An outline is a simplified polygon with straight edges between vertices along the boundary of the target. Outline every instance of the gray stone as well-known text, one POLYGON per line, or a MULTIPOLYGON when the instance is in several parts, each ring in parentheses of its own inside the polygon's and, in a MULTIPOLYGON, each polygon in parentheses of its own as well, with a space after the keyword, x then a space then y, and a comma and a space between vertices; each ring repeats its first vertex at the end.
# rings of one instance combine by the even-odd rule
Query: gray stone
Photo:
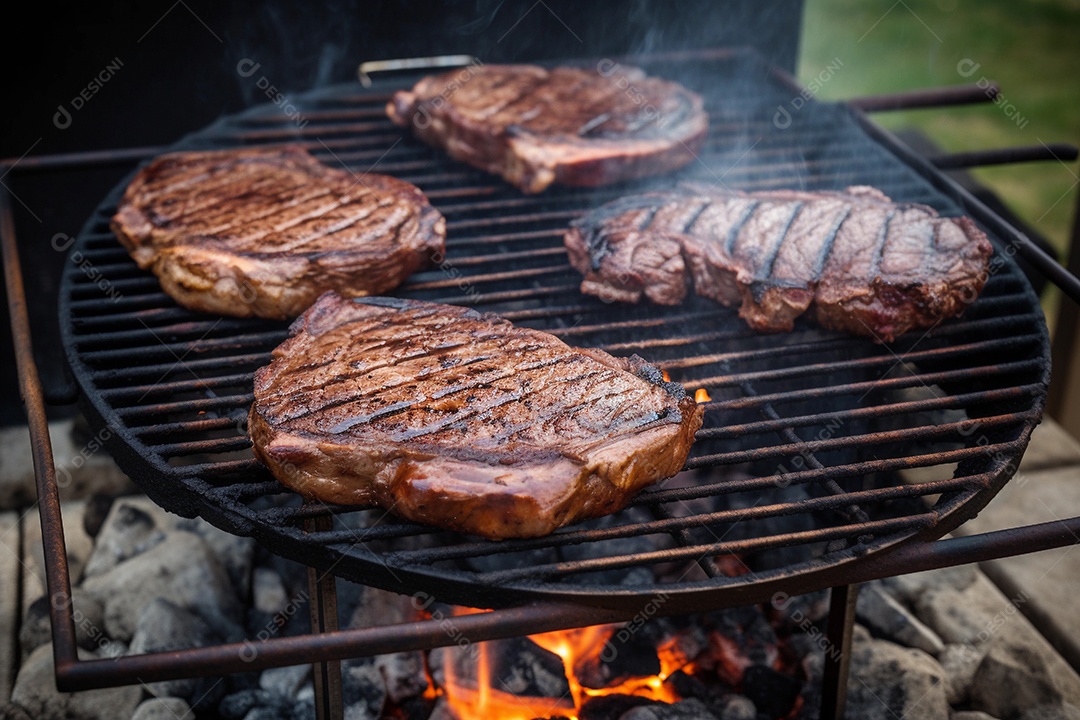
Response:
POLYGON ((931 589, 949 588, 960 591, 974 583, 979 575, 978 568, 972 564, 915 573, 887 578, 881 581, 891 594, 909 606, 915 607, 922 594, 931 589))
POLYGON ((18 662, 16 657, 17 639, 19 631, 19 577, 22 571, 19 560, 20 532, 18 516, 13 512, 0 513, 0 708, 10 700, 13 679, 18 662))
POLYGON ((269 717, 276 718, 288 717, 292 704, 291 700, 278 693, 259 688, 249 688, 226 696, 218 704, 217 713, 224 720, 243 720, 255 711, 263 712, 268 710, 274 714, 269 717))
POLYGON ((896 642, 905 646, 922 650, 933 656, 937 656, 945 648, 941 638, 890 595, 884 591, 879 583, 868 583, 859 589, 856 612, 859 619, 876 635, 896 642))
POLYGON ((971 707, 1001 718, 1011 718, 1043 704, 1058 708, 1069 706, 1080 707, 1080 683, 1071 682, 1076 677, 1055 673, 1049 665, 1048 656, 1036 646, 1010 643, 1004 638, 996 638, 989 646, 975 673, 970 692, 971 707))
POLYGON ((979 649, 970 645, 961 645, 951 644, 945 646, 944 650, 937 658, 945 672, 949 682, 948 698, 951 705, 960 705, 967 702, 974 675, 985 654, 985 649, 979 649))
MULTIPOLYGON (((1080 667, 1080 603, 1074 602, 1080 583, 1080 553, 1073 552, 1073 545, 983 563, 984 572, 1011 598, 1023 598, 1019 605, 1044 636, 1053 638, 1060 651, 1074 667, 1080 667)), ((977 533, 1043 522, 1052 523, 1075 514, 1072 510, 1080 506, 1080 483, 1076 482, 1078 464, 1067 467, 1037 471, 1026 470, 1022 464, 1020 473, 1009 482, 980 514, 964 525, 957 534, 977 533)))
POLYGON ((194 720, 194 714, 187 702, 180 698, 174 697, 166 697, 162 698, 151 698, 141 703, 130 720, 194 720))
MULTIPOLYGON (((157 597, 145 606, 139 614, 130 648, 132 654, 140 654, 209 646, 221 640, 206 621, 189 610, 179 607, 165 598, 157 597)), ((195 706, 197 710, 215 704, 226 688, 219 680, 211 678, 187 678, 146 684, 147 690, 157 697, 178 697, 195 706)))
MULTIPOLYGON (((34 511, 24 515, 22 519, 22 530, 24 566, 22 596, 22 607, 26 608, 37 599, 45 595, 45 567, 40 523, 38 513, 34 511)), ((61 508, 69 570, 72 583, 77 583, 82 576, 85 565, 92 551, 93 541, 83 528, 82 517, 85 501, 76 500, 63 502, 61 508)))
MULTIPOLYGON (((117 495, 136 492, 135 486, 102 449, 102 444, 111 432, 107 427, 92 437, 74 437, 75 420, 68 419, 48 423, 56 470, 58 489, 61 500, 85 498, 94 493, 101 493, 117 495)), ((27 507, 36 502, 36 488, 28 427, 23 425, 0 429, 0 446, 5 450, 0 456, 0 510, 27 507)))
POLYGON ((214 552, 228 573, 230 578, 240 597, 247 597, 251 584, 252 565, 255 547, 253 538, 239 536, 228 533, 199 518, 182 519, 177 522, 176 527, 199 535, 214 552))
POLYGON ((938 720, 948 717, 949 709, 947 698, 948 681, 942 668, 934 659, 923 651, 907 648, 885 640, 872 639, 853 646, 847 705, 847 716, 864 720, 894 720, 899 717, 905 720, 938 720))
POLYGON ((271 568, 258 567, 253 570, 252 581, 252 595, 254 608, 268 615, 275 615, 284 611, 289 602, 289 597, 279 574, 271 568))
MULTIPOLYGON (((56 690, 53 661, 52 646, 48 644, 40 647, 30 655, 20 669, 15 684, 11 700, 36 720, 113 720, 131 717, 142 696, 142 689, 138 686, 130 686, 71 693, 61 693, 56 690)), ((90 653, 80 653, 80 660, 95 657, 90 653)))
POLYGON ((136 621, 143 608, 157 598, 168 598, 174 605, 190 610, 201 610, 200 615, 210 623, 216 613, 233 623, 238 623, 241 615, 240 605, 224 569, 202 539, 190 532, 174 531, 169 534, 168 540, 121 563, 107 572, 88 578, 83 585, 85 591, 98 597, 105 603, 105 627, 110 637, 128 642, 134 633, 136 621))
POLYGON ((1016 720, 1080 720, 1080 709, 1072 705, 1039 705, 1023 712, 1016 720))
POLYGON ((277 692, 288 697, 294 697, 304 683, 308 680, 311 670, 311 665, 293 666, 267 669, 260 675, 259 686, 266 690, 277 692))
MULTIPOLYGON (((961 590, 946 587, 928 588, 921 597, 917 606, 921 618, 949 643, 969 646, 985 655, 991 647, 996 648, 995 658, 987 666, 986 671, 1002 673, 1017 663, 1041 668, 1042 680, 1049 683, 1063 703, 1080 706, 1080 677, 1032 625, 1019 609, 1028 596, 1025 591, 1015 595, 1012 602, 980 572, 971 584, 961 590)), ((982 709, 997 715, 992 709, 975 705, 973 709, 982 709)), ((975 697, 972 687, 972 702, 975 697)))
MULTIPOLYGON (((72 591, 71 610, 75 624, 77 642, 80 647, 90 650, 97 650, 110 656, 116 656, 116 650, 108 647, 113 644, 104 629, 104 606, 99 599, 77 587, 72 591)), ((24 658, 41 645, 51 642, 52 638, 49 612, 51 604, 48 598, 40 597, 26 609, 19 635, 22 652, 24 658)))
POLYGON ((86 576, 90 577, 102 574, 124 561, 149 549, 164 540, 165 536, 163 529, 158 527, 156 518, 149 512, 130 500, 122 499, 114 503, 97 537, 93 552, 86 566, 86 576))

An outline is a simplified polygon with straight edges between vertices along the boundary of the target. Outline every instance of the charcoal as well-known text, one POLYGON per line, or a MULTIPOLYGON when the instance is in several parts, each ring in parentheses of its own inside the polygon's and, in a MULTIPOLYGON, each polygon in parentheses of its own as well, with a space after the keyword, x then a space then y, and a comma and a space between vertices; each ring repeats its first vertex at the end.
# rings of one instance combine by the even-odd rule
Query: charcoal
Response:
POLYGON ((526 638, 513 638, 492 643, 491 670, 491 683, 493 687, 516 695, 549 698, 562 698, 569 694, 570 688, 565 675, 564 663, 559 656, 540 647, 526 638))
POLYGON ((657 703, 653 705, 636 707, 621 715, 619 720, 720 720, 702 702, 696 699, 691 699, 672 704, 657 703))
POLYGON ((662 703, 643 697, 617 694, 589 698, 583 703, 578 713, 579 720, 610 720, 614 718, 620 718, 628 712, 637 707, 662 705, 662 703))
POLYGON ((752 701, 759 711, 771 718, 786 717, 792 709, 802 686, 801 681, 789 675, 784 674, 764 665, 753 665, 745 669, 743 680, 743 693, 752 701))
POLYGON ((633 632, 623 628, 613 634, 602 647, 599 653, 582 656, 574 666, 574 672, 583 688, 601 689, 618 685, 629 679, 654 676, 660 674, 661 668, 655 644, 645 633, 633 632))
POLYGON ((386 703, 386 691, 382 676, 371 658, 344 661, 341 665, 343 696, 343 702, 346 708, 351 708, 352 715, 358 718, 379 718, 386 703))
POLYGON ((699 679, 680 670, 674 672, 665 679, 665 685, 669 686, 677 696, 684 698, 692 698, 705 699, 709 697, 711 692, 709 687, 699 679))
POLYGON ((277 693, 260 689, 247 689, 227 696, 218 703, 217 711, 222 720, 243 720, 253 711, 260 709, 267 709, 278 713, 280 717, 288 717, 291 709, 291 701, 277 693))
POLYGON ((739 684, 746 668, 752 665, 772 666, 779 657, 779 641, 772 626, 757 605, 712 612, 708 616, 708 622, 712 629, 709 636, 709 652, 698 661, 704 667, 715 667, 720 678, 732 684, 739 684))

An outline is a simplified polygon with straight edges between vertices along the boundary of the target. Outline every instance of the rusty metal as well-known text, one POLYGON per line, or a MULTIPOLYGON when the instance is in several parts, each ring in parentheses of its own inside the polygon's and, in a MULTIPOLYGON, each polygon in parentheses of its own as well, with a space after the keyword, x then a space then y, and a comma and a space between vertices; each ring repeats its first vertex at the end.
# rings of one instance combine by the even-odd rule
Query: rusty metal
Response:
POLYGON ((836 586, 831 589, 830 606, 827 624, 826 636, 828 643, 824 653, 824 669, 822 685, 823 689, 820 710, 821 720, 843 720, 846 712, 846 695, 851 659, 851 649, 856 610, 856 604, 859 586, 854 584, 836 586))
POLYGON ((6 186, 0 185, 0 234, 6 291, 19 384, 29 426, 42 536, 42 547, 46 568, 46 590, 50 600, 49 609, 57 671, 77 661, 74 616, 71 606, 71 586, 52 448, 41 384, 33 355, 30 321, 9 192, 6 186))
MULTIPOLYGON (((312 634, 317 636, 338 631, 338 614, 336 577, 328 572, 321 572, 312 567, 308 567, 309 610, 312 634)), ((315 698, 316 720, 342 720, 344 715, 341 660, 321 660, 314 663, 312 668, 315 698)), ((304 520, 305 532, 327 532, 333 527, 332 516, 319 514, 304 520)))

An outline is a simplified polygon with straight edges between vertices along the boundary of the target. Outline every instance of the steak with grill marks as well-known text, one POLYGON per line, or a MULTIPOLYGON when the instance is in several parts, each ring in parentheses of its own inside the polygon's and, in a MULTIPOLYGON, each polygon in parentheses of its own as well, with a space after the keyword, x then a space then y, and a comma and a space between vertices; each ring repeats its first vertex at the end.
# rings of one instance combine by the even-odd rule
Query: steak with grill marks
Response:
POLYGON ((676 83, 646 75, 642 70, 605 61, 594 69, 563 67, 550 69, 529 65, 471 66, 422 79, 409 91, 398 91, 386 107, 390 118, 429 144, 443 149, 453 158, 498 175, 527 193, 538 193, 553 183, 572 186, 596 186, 669 172, 691 162, 704 141, 709 123, 701 97, 676 83))
POLYGON ((600 351, 571 348, 549 333, 517 327, 497 317, 454 306, 386 298, 347 299, 329 292, 292 324, 291 337, 274 351, 272 363, 256 372, 249 428, 256 455, 282 483, 306 496, 333 503, 378 505, 406 519, 494 539, 540 536, 568 523, 618 510, 641 488, 681 470, 702 419, 702 411, 678 384, 663 381, 659 371, 639 358, 619 359, 600 351))
POLYGON ((795 318, 807 312, 822 326, 890 342, 908 330, 932 328, 945 319, 957 316, 978 296, 988 276, 988 260, 993 250, 985 234, 968 217, 939 217, 935 210, 924 205, 895 203, 875 188, 856 186, 842 192, 774 191, 739 193, 686 187, 618 199, 575 220, 564 238, 572 266, 584 274, 581 291, 611 300, 638 302, 643 296, 658 304, 680 304, 690 290, 729 306, 740 305, 739 314, 755 331, 792 331, 795 318))
POLYGON ((416 186, 390 177, 368 173, 362 176, 325 166, 301 147, 170 153, 160 157, 138 172, 126 191, 110 226, 141 268, 154 271, 166 293, 187 308, 242 317, 255 316, 279 319, 294 318, 325 292, 332 289, 349 296, 379 294, 392 289, 444 251, 445 221, 416 186))

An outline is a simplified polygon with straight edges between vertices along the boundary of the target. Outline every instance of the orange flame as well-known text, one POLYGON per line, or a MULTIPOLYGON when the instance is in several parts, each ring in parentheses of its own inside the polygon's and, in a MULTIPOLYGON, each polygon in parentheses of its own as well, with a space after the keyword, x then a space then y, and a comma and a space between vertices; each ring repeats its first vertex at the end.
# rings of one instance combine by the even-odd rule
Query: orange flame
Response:
POLYGON ((617 624, 607 624, 571 630, 542 633, 528 636, 537 645, 559 656, 562 660, 571 698, 560 701, 551 699, 520 697, 497 687, 498 681, 493 678, 488 643, 477 643, 476 681, 457 677, 452 662, 445 665, 445 698, 456 715, 463 720, 486 720, 493 717, 502 720, 528 720, 555 715, 572 720, 578 720, 578 711, 590 698, 616 694, 635 695, 669 703, 676 703, 682 698, 664 681, 675 671, 686 668, 690 660, 682 653, 675 639, 663 644, 658 650, 660 675, 632 678, 612 687, 594 689, 582 686, 574 670, 582 660, 594 657, 603 652, 607 643, 621 626, 617 624))
POLYGON ((661 368, 661 373, 662 377, 665 382, 670 382, 671 378, 669 374, 666 370, 662 369, 661 368))
POLYGON ((710 402, 711 398, 706 389, 702 388, 698 388, 695 393, 695 400, 698 404, 703 403, 710 402))

